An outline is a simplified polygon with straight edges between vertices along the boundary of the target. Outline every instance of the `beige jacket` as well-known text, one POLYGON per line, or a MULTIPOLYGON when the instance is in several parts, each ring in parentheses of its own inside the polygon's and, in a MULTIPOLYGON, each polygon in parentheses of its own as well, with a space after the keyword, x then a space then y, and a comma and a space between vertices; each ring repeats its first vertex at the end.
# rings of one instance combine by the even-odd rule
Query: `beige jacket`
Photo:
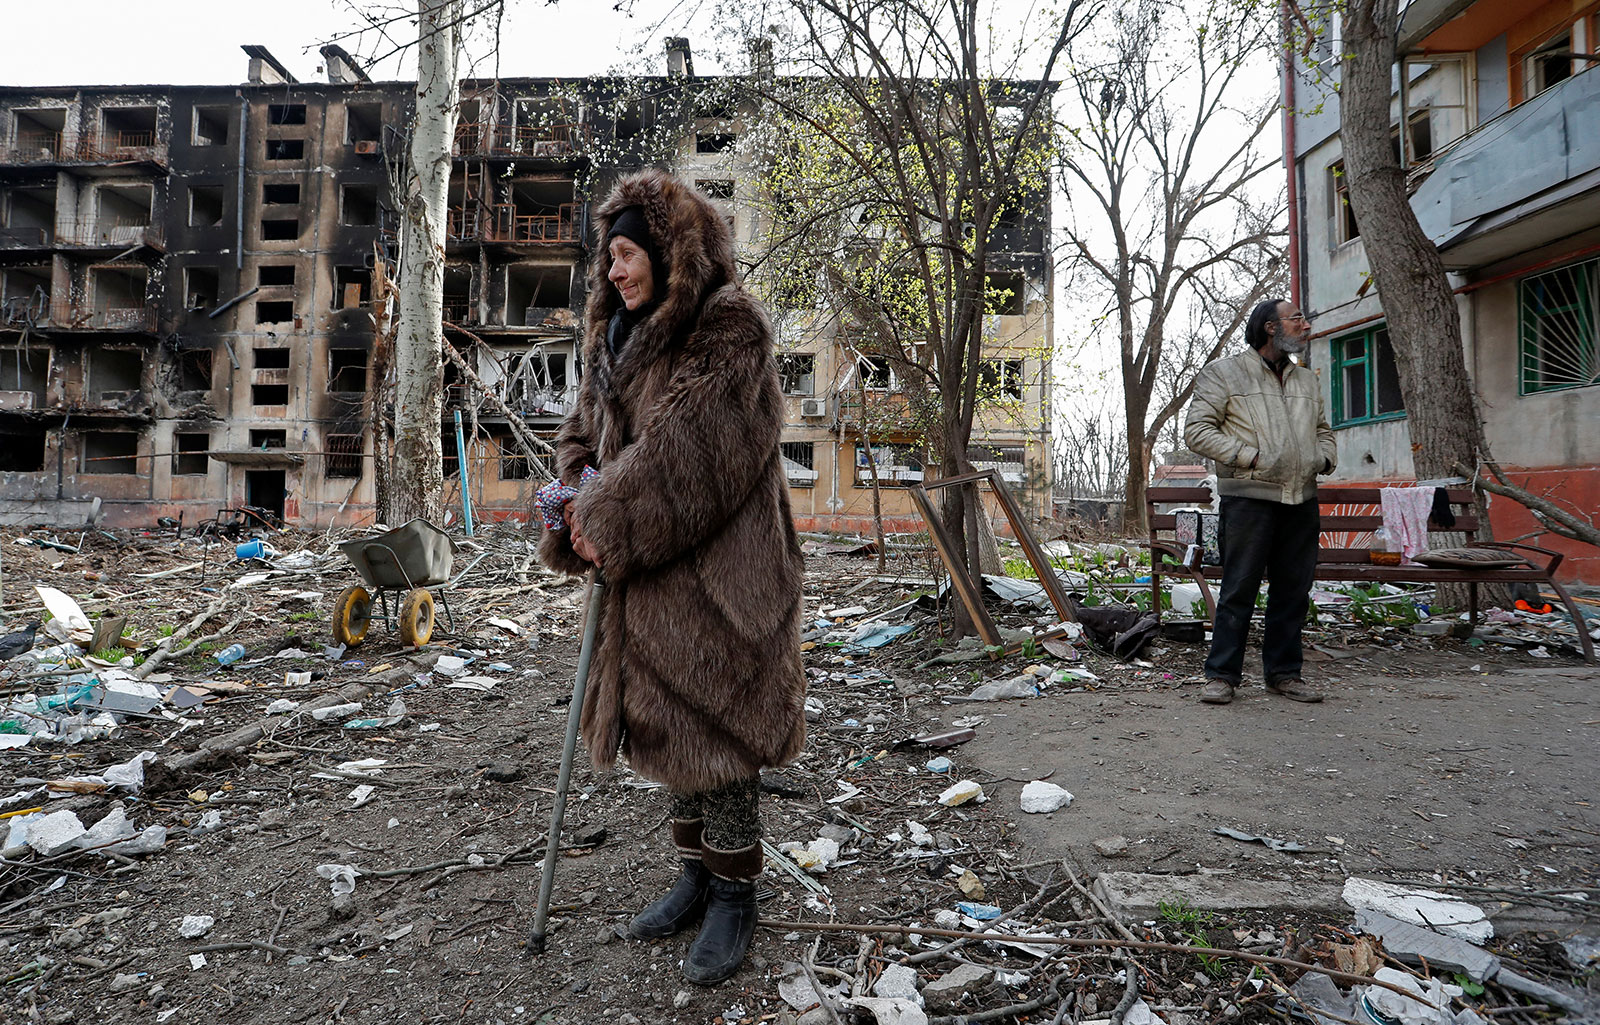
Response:
POLYGON ((1317 377, 1311 370, 1289 363, 1281 381, 1254 349, 1209 363, 1199 373, 1185 429, 1185 443, 1191 450, 1214 461, 1220 493, 1297 505, 1316 497, 1316 476, 1332 472, 1336 464, 1336 445, 1325 412, 1317 377))

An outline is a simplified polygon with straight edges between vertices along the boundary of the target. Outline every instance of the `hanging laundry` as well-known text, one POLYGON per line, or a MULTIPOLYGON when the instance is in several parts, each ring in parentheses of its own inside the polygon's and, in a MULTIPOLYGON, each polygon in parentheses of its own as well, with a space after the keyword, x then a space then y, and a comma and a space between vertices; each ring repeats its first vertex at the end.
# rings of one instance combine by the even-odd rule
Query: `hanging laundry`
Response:
POLYGON ((1410 564, 1414 556, 1428 549, 1428 520, 1433 504, 1435 489, 1414 487, 1384 487, 1380 493, 1383 525, 1390 543, 1390 551, 1400 550, 1404 562, 1410 564))

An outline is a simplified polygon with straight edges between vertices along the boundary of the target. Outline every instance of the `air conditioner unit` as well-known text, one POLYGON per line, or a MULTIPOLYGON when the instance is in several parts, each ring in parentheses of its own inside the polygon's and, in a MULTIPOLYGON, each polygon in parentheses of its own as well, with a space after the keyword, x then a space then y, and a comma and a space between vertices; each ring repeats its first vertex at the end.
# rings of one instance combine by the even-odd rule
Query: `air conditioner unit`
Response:
POLYGON ((807 418, 820 418, 827 416, 827 401, 823 399, 813 398, 801 400, 801 416, 807 418))
POLYGON ((354 150, 355 154, 363 156, 375 156, 378 152, 378 144, 376 140, 361 140, 354 143, 354 150))

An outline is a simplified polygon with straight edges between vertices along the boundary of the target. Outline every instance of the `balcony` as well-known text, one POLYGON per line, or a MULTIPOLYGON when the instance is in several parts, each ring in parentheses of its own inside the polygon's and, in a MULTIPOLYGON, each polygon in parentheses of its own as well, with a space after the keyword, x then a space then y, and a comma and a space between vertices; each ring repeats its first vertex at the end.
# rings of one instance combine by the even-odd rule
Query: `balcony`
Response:
POLYGON ((50 317, 52 326, 59 330, 85 330, 154 333, 156 329, 156 310, 148 304, 124 306, 104 306, 91 308, 75 304, 59 303, 52 305, 50 317))
POLYGON ((0 229, 0 250, 19 251, 50 249, 54 241, 54 229, 43 227, 9 227, 0 229))
POLYGON ((73 139, 61 132, 35 132, 19 133, 14 141, 0 148, 0 162, 11 164, 54 164, 65 163, 88 164, 147 164, 159 167, 166 164, 165 146, 161 145, 154 131, 110 131, 73 139))
POLYGON ((450 209, 447 220, 447 237, 450 242, 493 242, 513 244, 577 244, 580 240, 576 203, 566 203, 552 209, 538 212, 527 212, 527 208, 506 203, 483 206, 480 210, 472 207, 450 209))
POLYGON ((0 149, 0 157, 9 164, 52 163, 61 162, 64 152, 70 152, 70 146, 64 151, 62 133, 58 131, 18 132, 13 142, 0 149))
POLYGON ((459 157, 479 156, 560 160, 571 158, 581 153, 587 140, 587 127, 577 124, 556 124, 544 126, 484 126, 476 124, 457 125, 454 142, 454 154, 459 157))
POLYGON ((1600 136, 1592 127, 1600 122, 1600 67, 1594 67, 1559 83, 1480 126, 1436 158, 1432 172, 1419 186, 1410 201, 1422 227, 1435 242, 1448 269, 1463 270, 1483 266, 1600 224, 1600 136))
POLYGON ((68 225, 61 233, 58 239, 60 246, 94 249, 129 249, 139 247, 148 247, 159 250, 165 250, 164 230, 160 225, 113 220, 84 225, 68 225))

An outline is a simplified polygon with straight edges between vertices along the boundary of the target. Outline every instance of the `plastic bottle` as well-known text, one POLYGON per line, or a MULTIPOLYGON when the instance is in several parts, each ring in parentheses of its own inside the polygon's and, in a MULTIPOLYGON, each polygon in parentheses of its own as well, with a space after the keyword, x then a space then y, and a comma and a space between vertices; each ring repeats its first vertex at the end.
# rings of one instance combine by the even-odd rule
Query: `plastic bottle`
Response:
POLYGON ((229 665, 242 659, 246 653, 246 648, 241 644, 235 643, 215 654, 216 661, 221 665, 229 665))

